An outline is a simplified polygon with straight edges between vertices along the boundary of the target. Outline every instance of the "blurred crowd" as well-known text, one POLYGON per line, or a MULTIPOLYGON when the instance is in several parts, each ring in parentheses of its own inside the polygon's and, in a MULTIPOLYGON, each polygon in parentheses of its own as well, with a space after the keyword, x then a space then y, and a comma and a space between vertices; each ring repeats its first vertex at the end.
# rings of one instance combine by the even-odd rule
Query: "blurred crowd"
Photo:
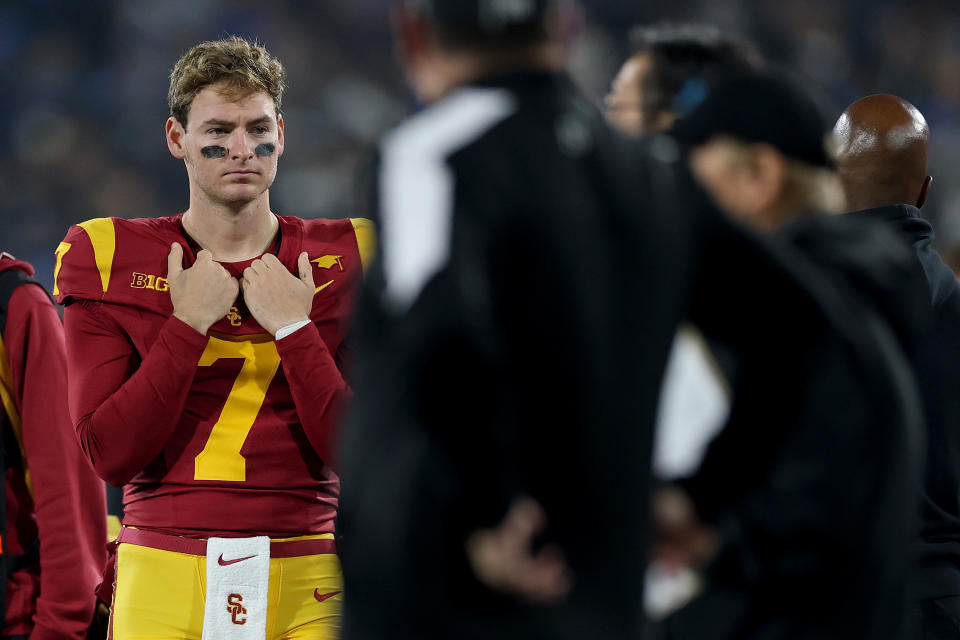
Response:
MULTIPOLYGON (((184 172, 168 153, 163 142, 168 65, 193 43, 233 33, 260 40, 287 65, 290 75, 284 109, 289 138, 280 175, 271 193, 275 212, 306 217, 345 217, 354 212, 354 169, 370 143, 414 106, 394 62, 385 0, 279 0, 267 3, 244 0, 90 0, 80 3, 57 0, 25 0, 0 6, 0 78, 3 154, 0 158, 0 235, 4 249, 36 264, 41 281, 52 284, 53 250, 71 223, 94 217, 170 216, 187 208, 184 172)), ((938 246, 948 257, 960 241, 960 126, 960 5, 929 0, 799 0, 777 4, 766 0, 585 0, 587 28, 574 63, 574 73, 590 95, 599 101, 625 55, 628 26, 663 20, 705 21, 754 41, 767 57, 796 69, 823 89, 837 113, 860 96, 881 92, 897 93, 917 105, 927 118, 932 130, 931 168, 935 183, 926 212, 938 230, 938 246)))

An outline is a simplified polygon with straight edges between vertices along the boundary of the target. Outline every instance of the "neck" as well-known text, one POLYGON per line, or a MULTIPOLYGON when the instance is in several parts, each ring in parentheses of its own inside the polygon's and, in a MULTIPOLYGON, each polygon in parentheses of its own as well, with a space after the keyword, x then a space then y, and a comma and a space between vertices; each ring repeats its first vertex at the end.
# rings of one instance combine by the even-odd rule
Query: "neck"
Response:
POLYGON ((901 169, 896 173, 892 171, 867 171, 841 164, 837 172, 845 197, 847 211, 861 211, 894 204, 907 204, 915 206, 924 198, 929 184, 925 184, 925 175, 918 172, 908 173, 901 169))
POLYGON ((239 262, 260 256, 267 250, 275 237, 279 226, 276 216, 270 211, 268 190, 255 200, 237 205, 212 202, 195 190, 191 190, 190 207, 183 216, 182 222, 187 233, 203 248, 212 252, 214 260, 222 262, 239 262))
POLYGON ((520 71, 535 71, 558 72, 564 69, 566 62, 566 50, 560 43, 548 43, 533 46, 519 51, 508 51, 500 53, 463 51, 457 52, 445 52, 440 55, 433 56, 433 60, 422 69, 416 82, 419 86, 422 97, 428 101, 439 100, 459 87, 466 86, 491 75, 520 71))
POLYGON ((908 204, 916 207, 916 198, 910 199, 910 197, 903 194, 870 194, 859 196, 847 192, 847 209, 851 211, 859 211, 872 209, 880 207, 901 204, 908 204))

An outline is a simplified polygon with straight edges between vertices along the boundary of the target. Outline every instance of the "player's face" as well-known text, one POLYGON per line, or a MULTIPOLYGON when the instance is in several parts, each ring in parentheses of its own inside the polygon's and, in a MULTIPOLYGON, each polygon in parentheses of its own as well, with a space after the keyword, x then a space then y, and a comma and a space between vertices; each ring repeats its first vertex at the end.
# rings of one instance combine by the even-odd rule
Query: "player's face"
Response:
POLYGON ((228 204, 241 204, 255 200, 267 191, 275 179, 279 157, 284 150, 284 126, 282 118, 277 115, 272 98, 264 92, 240 95, 221 92, 217 84, 200 90, 190 106, 186 131, 173 117, 167 123, 168 144, 172 154, 185 160, 192 189, 198 189, 213 202, 228 204))

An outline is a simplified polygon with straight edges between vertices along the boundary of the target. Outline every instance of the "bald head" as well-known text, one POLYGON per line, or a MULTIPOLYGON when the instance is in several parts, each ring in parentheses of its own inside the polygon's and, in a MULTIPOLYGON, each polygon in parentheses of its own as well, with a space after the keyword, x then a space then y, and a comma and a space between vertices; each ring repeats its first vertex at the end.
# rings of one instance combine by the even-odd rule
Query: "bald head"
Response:
POLYGON ((847 198, 848 210, 859 210, 900 203, 922 206, 932 180, 927 174, 927 156, 929 144, 929 129, 923 116, 911 103, 892 95, 882 94, 865 97, 849 106, 835 125, 834 132, 838 145, 838 173, 847 198))

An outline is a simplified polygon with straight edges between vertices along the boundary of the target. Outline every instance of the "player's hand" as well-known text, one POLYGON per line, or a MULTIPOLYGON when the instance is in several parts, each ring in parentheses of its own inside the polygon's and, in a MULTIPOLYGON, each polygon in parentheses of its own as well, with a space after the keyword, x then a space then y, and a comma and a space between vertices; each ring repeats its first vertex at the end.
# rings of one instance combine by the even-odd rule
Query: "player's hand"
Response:
POLYGON ((241 284, 246 304, 252 315, 263 328, 273 335, 282 327, 309 319, 315 290, 312 268, 306 252, 300 255, 298 260, 299 278, 295 276, 272 254, 267 254, 261 259, 256 260, 244 271, 241 284))
POLYGON ((467 539, 466 548, 468 558, 477 578, 488 587, 532 603, 549 604, 562 600, 570 591, 571 581, 568 568, 560 550, 554 546, 547 546, 535 554, 533 550, 534 539, 546 524, 546 517, 538 503, 528 498, 515 501, 504 519, 496 528, 476 531, 467 539))
POLYGON ((213 260, 212 253, 207 250, 201 250, 197 255, 195 263, 188 269, 183 269, 183 249, 179 243, 174 243, 168 257, 168 279, 175 316, 199 332, 205 334, 211 326, 224 317, 235 303, 239 290, 239 283, 223 266, 213 260))

